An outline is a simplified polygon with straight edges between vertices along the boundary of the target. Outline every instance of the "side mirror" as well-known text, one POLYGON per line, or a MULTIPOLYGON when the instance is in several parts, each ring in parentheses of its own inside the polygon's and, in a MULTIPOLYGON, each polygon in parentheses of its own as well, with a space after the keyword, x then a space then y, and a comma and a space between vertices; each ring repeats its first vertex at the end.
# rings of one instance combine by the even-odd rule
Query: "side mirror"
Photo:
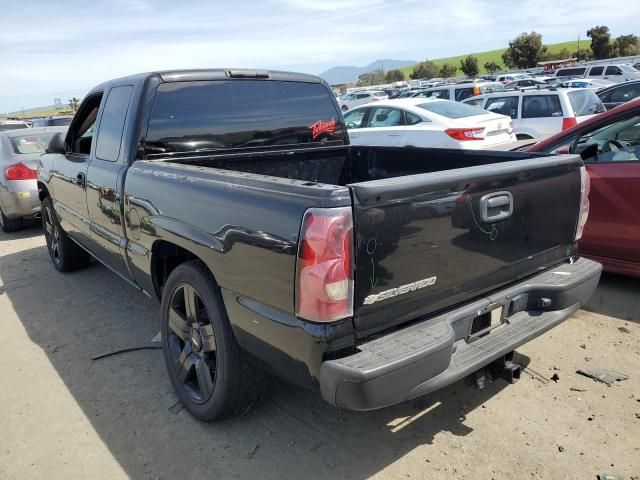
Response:
POLYGON ((564 145, 557 149, 556 153, 559 154, 569 154, 570 152, 570 145, 564 145))
POLYGON ((57 132, 51 139, 46 149, 46 153, 57 154, 65 154, 66 152, 65 138, 61 132, 57 132))

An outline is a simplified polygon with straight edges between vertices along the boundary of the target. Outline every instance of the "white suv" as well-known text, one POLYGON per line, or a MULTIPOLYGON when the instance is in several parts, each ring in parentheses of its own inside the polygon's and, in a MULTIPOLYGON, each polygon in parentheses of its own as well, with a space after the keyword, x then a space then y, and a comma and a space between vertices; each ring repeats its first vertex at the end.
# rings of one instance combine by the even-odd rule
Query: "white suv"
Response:
POLYGON ((562 68, 558 69, 555 73, 555 78, 562 79, 580 77, 603 79, 613 81, 617 83, 632 80, 640 79, 640 71, 628 64, 614 64, 610 65, 601 65, 581 66, 562 68))
POLYGON ((510 116, 513 120, 515 133, 518 140, 527 139, 541 140, 573 126, 605 110, 604 105, 592 89, 573 89, 569 88, 560 90, 548 89, 498 92, 476 96, 468 99, 463 102, 492 112, 510 116))
POLYGON ((356 92, 350 95, 351 96, 347 99, 340 100, 340 104, 342 111, 346 111, 357 106, 375 101, 384 100, 388 99, 388 95, 384 92, 378 91, 363 91, 359 92, 356 92))

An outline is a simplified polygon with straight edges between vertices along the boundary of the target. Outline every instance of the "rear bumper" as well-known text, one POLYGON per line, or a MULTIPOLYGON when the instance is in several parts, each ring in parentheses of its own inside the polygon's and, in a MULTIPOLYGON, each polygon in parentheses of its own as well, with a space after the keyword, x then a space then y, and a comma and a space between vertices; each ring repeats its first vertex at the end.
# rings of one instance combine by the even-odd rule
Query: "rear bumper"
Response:
POLYGON ((602 269, 600 264, 580 257, 575 263, 564 263, 470 304, 408 327, 359 346, 359 352, 351 356, 321 363, 320 385, 323 398, 332 405, 352 410, 370 410, 394 404, 438 390, 459 380, 542 334, 568 318, 588 300, 597 286, 602 269), (472 342, 467 342, 473 318, 492 309, 502 304, 507 323, 472 342), (548 306, 540 307, 542 298, 548 306))
POLYGON ((37 190, 28 190, 17 192, 4 191, 0 191, 0 205, 5 216, 9 218, 28 217, 38 216, 40 211, 40 202, 37 190))

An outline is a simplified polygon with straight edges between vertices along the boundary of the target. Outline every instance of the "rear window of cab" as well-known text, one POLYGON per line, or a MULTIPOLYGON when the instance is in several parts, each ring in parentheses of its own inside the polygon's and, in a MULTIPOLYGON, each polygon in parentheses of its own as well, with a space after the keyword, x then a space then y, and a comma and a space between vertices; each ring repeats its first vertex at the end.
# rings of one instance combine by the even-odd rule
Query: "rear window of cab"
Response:
POLYGON ((345 139, 342 117, 336 108, 330 92, 323 84, 315 83, 234 79, 213 81, 174 82, 161 84, 157 89, 147 131, 146 154, 159 154, 179 152, 204 152, 217 150, 274 147, 286 145, 344 143, 345 139))

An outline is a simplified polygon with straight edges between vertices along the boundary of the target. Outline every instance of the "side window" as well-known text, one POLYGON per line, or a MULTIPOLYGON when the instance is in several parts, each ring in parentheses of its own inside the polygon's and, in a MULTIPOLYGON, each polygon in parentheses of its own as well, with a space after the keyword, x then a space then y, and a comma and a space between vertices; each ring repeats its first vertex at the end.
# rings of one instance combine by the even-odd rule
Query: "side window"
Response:
POLYGON ((86 155, 90 155, 97 116, 102 98, 102 92, 92 94, 85 99, 80 106, 69 128, 66 139, 68 151, 73 154, 86 155))
POLYGON ((473 88, 460 88, 454 90, 455 100, 457 101, 461 101, 465 99, 473 96, 473 88))
POLYGON ((112 161, 116 161, 119 157, 124 125, 133 89, 133 86, 120 86, 112 88, 108 95, 102 115, 97 138, 96 151, 96 157, 103 160, 112 161))
POLYGON ((585 161, 589 163, 620 162, 639 161, 640 155, 640 115, 634 115, 605 126, 599 129, 585 133, 580 137, 575 145, 574 152, 580 154, 585 161))
POLYGON ((434 98, 449 99, 449 90, 447 89, 445 90, 436 90, 428 92, 428 96, 434 98))
POLYGON ((640 97, 640 83, 635 83, 637 84, 623 85, 615 89, 609 93, 609 102, 626 102, 635 98, 640 97))
POLYGON ((372 128, 389 127, 399 126, 402 125, 402 111, 398 109, 386 107, 377 107, 372 109, 368 126, 372 128))
POLYGON ((522 118, 534 118, 557 117, 562 117, 563 113, 559 98, 557 95, 531 95, 523 97, 522 118))
POLYGON ((606 75, 622 75, 622 71, 619 67, 615 66, 608 66, 606 69, 606 75))
POLYGON ((517 118, 519 98, 518 96, 509 96, 507 97, 501 97, 489 98, 485 107, 485 110, 500 114, 509 116, 513 119, 517 118))
POLYGON ((348 129, 356 129, 362 127, 362 122, 368 109, 364 108, 366 109, 361 109, 353 110, 346 114, 344 117, 345 122, 348 129))
POLYGON ((601 75, 603 74, 604 68, 603 66, 595 66, 597 67, 592 67, 590 71, 590 76, 601 75))
POLYGON ((410 112, 404 111, 405 117, 405 125, 415 125, 422 122, 423 121, 419 116, 414 114, 410 112))

